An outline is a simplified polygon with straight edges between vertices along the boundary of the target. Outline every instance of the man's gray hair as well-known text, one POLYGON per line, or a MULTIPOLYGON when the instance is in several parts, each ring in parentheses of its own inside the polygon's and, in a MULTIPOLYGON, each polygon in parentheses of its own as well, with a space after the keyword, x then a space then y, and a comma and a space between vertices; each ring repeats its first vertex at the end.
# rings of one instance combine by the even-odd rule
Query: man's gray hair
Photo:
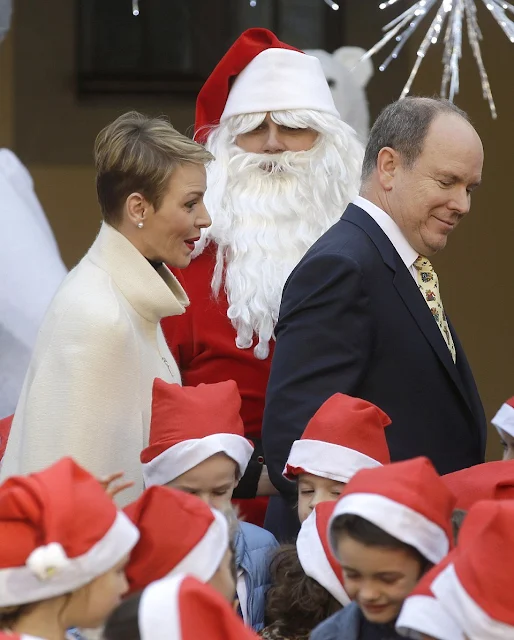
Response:
POLYGON ((382 148, 389 147, 397 151, 406 167, 410 169, 423 150, 424 142, 431 123, 439 114, 452 114, 457 115, 470 122, 469 115, 448 100, 442 98, 414 97, 408 97, 389 104, 383 109, 374 124, 370 133, 365 152, 362 169, 362 182, 368 179, 375 169, 378 155, 382 148))

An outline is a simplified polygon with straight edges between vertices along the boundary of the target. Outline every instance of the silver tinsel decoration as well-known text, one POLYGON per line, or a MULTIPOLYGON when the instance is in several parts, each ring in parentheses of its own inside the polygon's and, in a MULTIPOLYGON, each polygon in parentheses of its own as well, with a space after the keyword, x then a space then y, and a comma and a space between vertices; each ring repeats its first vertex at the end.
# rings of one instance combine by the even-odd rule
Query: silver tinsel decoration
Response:
MULTIPOLYGON (((340 9, 339 4, 338 4, 333 0, 324 0, 325 3, 332 9, 336 11, 340 9)), ((251 7, 256 7, 257 5, 257 1, 259 0, 249 0, 249 3, 251 7)))
MULTIPOLYGON (((404 98, 409 92, 423 60, 430 46, 443 39, 443 73, 440 94, 452 101, 459 90, 459 64, 462 53, 462 38, 464 27, 478 68, 484 98, 488 101, 492 116, 495 120, 497 114, 488 78, 482 58, 480 44, 482 37, 476 14, 477 9, 475 0, 419 0, 382 28, 385 36, 367 52, 362 59, 367 59, 379 51, 394 38, 395 46, 391 53, 379 67, 379 71, 384 71, 392 60, 397 58, 405 43, 414 32, 427 13, 438 3, 437 12, 429 27, 417 52, 417 57, 409 77, 402 91, 400 98, 404 98)), ((514 22, 506 13, 514 13, 514 5, 502 0, 481 0, 485 5, 510 41, 514 43, 514 22)), ((388 0, 379 5, 379 9, 385 9, 395 4, 399 0, 388 0)))

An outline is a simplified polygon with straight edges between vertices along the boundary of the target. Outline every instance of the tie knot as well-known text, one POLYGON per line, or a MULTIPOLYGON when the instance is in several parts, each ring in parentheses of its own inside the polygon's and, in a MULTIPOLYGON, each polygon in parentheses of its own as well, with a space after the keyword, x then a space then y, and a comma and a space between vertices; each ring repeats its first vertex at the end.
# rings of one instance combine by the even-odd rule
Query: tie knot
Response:
POLYGON ((424 271, 433 272, 433 267, 431 263, 428 258, 425 257, 420 255, 415 261, 414 263, 414 267, 419 271, 424 271))

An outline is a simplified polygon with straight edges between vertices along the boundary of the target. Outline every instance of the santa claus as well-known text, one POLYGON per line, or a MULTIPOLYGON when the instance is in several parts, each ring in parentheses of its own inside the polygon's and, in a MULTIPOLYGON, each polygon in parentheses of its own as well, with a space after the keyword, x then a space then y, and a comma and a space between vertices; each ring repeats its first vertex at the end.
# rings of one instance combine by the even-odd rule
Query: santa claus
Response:
POLYGON ((363 149, 353 129, 340 119, 319 60, 280 41, 267 29, 253 28, 242 34, 216 67, 198 95, 195 126, 196 136, 216 157, 207 170, 207 191, 205 202, 213 222, 196 244, 193 261, 187 269, 178 273, 191 301, 187 314, 163 320, 164 333, 182 372, 184 386, 235 379, 242 397, 242 415, 246 435, 255 445, 254 458, 234 495, 245 500, 241 506, 247 520, 262 523, 264 502, 248 499, 272 494, 274 490, 268 478, 260 440, 262 417, 282 290, 288 276, 312 244, 339 219, 346 206, 358 193, 363 149))

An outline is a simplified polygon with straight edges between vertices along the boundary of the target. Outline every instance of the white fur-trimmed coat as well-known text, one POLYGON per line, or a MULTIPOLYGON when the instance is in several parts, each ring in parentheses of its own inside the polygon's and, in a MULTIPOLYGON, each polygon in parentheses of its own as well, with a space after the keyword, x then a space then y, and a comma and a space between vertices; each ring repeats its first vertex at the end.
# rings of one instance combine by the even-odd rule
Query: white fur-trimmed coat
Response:
POLYGON ((179 370, 166 344, 159 323, 162 318, 183 313, 189 302, 180 284, 165 266, 155 269, 126 238, 105 222, 90 250, 64 281, 51 304, 41 327, 15 415, 0 475, 0 481, 12 475, 40 470, 64 456, 70 456, 98 477, 124 470, 127 480, 135 481, 135 486, 119 495, 123 505, 137 497, 143 488, 139 457, 141 449, 148 445, 152 386, 155 377, 180 384, 179 370))

